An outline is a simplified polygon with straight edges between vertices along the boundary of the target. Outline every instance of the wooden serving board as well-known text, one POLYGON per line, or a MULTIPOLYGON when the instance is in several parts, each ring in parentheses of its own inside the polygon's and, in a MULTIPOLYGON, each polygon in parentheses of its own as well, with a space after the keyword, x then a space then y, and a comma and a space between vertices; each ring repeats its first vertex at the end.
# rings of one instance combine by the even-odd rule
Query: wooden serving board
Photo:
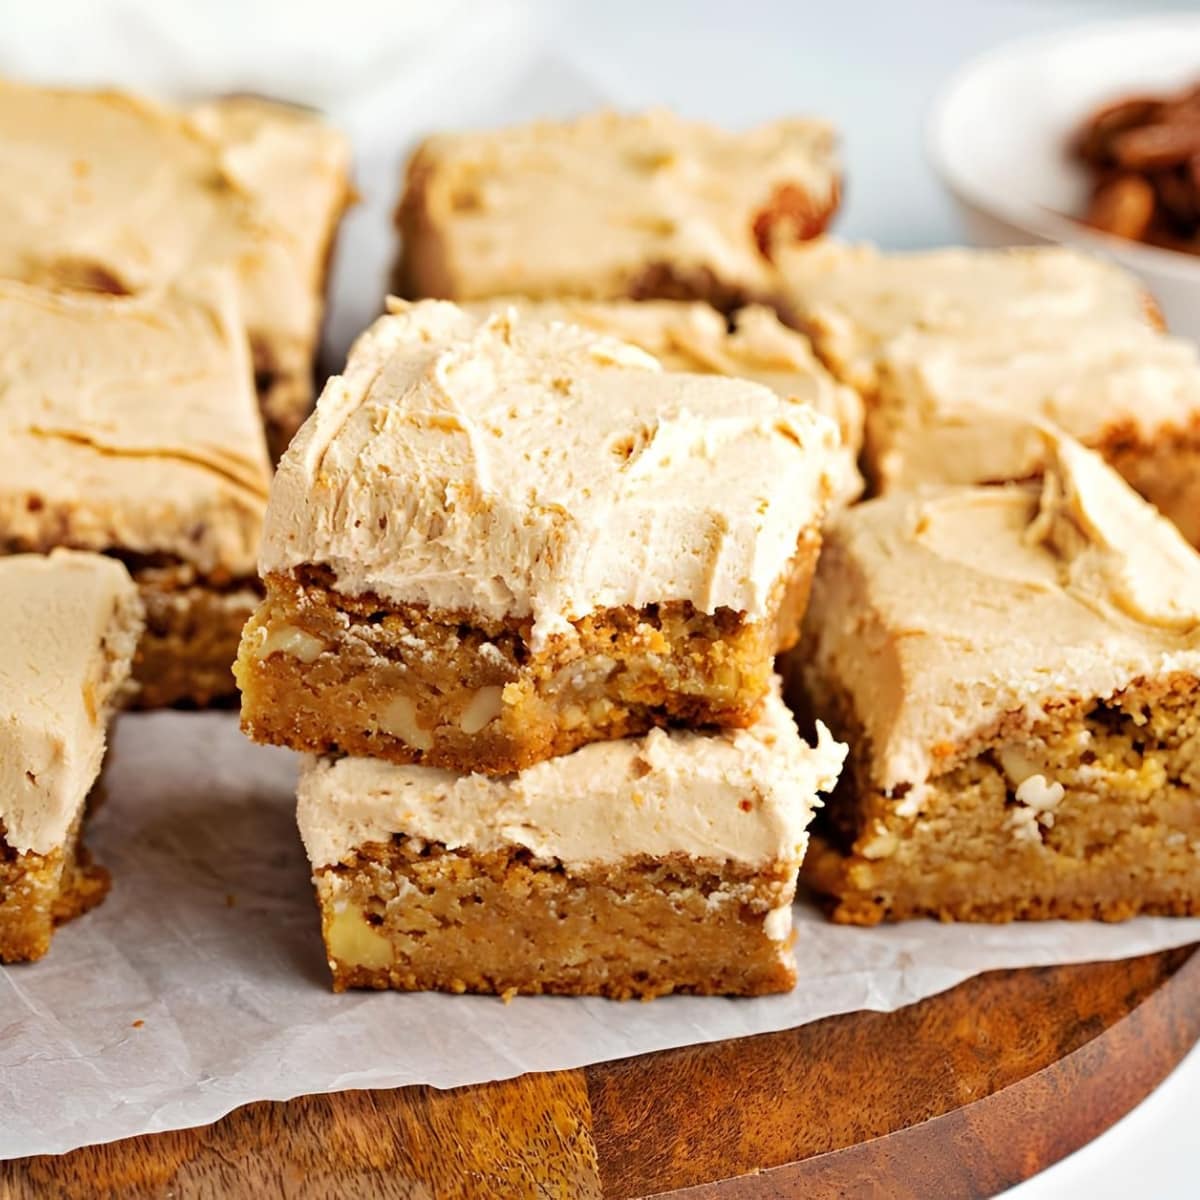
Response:
POLYGON ((246 1106, 211 1126, 0 1164, 0 1200, 127 1198, 354 1198, 560 1197, 585 1200, 666 1195, 693 1200, 745 1200, 750 1197, 941 1198, 989 1196, 1035 1173, 1094 1138, 1144 1098, 1177 1064, 1200 1035, 1200 948, 1196 946, 1116 963, 994 972, 892 1014, 854 1013, 786 1031, 445 1092, 425 1087, 349 1093, 246 1106))

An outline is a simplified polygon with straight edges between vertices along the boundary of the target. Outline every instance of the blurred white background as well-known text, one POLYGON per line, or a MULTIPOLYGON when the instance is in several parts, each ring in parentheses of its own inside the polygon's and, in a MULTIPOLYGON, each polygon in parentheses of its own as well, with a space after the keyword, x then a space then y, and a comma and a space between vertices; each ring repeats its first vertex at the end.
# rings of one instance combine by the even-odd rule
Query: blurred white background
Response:
MULTIPOLYGON (((849 183, 838 233, 899 248, 939 244, 961 238, 951 207, 924 159, 923 127, 929 103, 945 79, 965 58, 1011 38, 1149 10, 1135 0, 840 0, 831 3, 704 0, 234 0, 46 0, 0 5, 0 71, 56 81, 123 84, 181 97, 214 91, 254 90, 319 106, 353 132, 362 202, 348 223, 339 248, 328 350, 332 362, 379 309, 392 253, 389 214, 398 192, 401 164, 415 137, 439 127, 504 123, 540 115, 566 115, 605 102, 629 107, 662 104, 737 127, 789 111, 822 114, 841 127, 849 183)), ((1045 1200, 1066 1196, 1124 1200, 1133 1194, 1170 1200, 1195 1197, 1200 1151, 1200 1053, 1194 1053, 1161 1090, 1099 1141, 1011 1193, 1015 1200, 1045 1200)), ((1200 3, 1154 4, 1155 10, 1198 11, 1200 3)))

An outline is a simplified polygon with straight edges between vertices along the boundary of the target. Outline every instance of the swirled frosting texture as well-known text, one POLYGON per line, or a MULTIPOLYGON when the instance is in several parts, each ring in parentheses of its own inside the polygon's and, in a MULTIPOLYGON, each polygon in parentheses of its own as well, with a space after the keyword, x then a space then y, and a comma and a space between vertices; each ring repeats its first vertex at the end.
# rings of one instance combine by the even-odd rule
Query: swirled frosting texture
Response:
POLYGON ((641 738, 595 743, 504 778, 457 774, 426 767, 397 765, 369 758, 307 759, 298 789, 298 822, 311 861, 316 868, 345 860, 360 845, 388 841, 393 833, 479 852, 516 847, 527 849, 537 858, 575 867, 673 855, 756 866, 778 861, 797 863, 802 859, 817 793, 833 789, 847 751, 820 725, 816 747, 806 746, 776 691, 769 696, 759 721, 749 729, 713 734, 656 730, 641 738))
POLYGON ((1154 679, 1175 671, 1200 673, 1200 558, 1171 524, 1137 496, 1097 455, 1060 433, 1042 429, 1047 468, 1043 483, 982 488, 949 488, 883 497, 838 514, 828 532, 806 621, 807 664, 800 662, 820 711, 820 698, 836 691, 846 697, 873 750, 874 784, 883 788, 917 784, 972 752, 972 739, 1004 716, 1033 719, 1053 700, 1108 697, 1138 678, 1154 679))
POLYGON ((224 272, 193 281, 192 291, 153 291, 130 298, 59 292, 0 280, 0 550, 46 550, 61 544, 81 549, 171 556, 205 574, 253 575, 270 474, 234 281, 224 272))
POLYGON ((495 619, 532 618, 534 643, 597 609, 687 600, 706 613, 725 607, 755 620, 770 616, 777 581, 786 573, 800 535, 822 519, 838 437, 835 426, 809 406, 783 401, 766 387, 738 380, 664 372, 654 358, 631 345, 560 322, 524 320, 513 310, 483 319, 442 301, 397 303, 354 346, 344 375, 330 379, 315 411, 281 461, 270 496, 261 559, 264 574, 316 563, 333 569, 339 590, 495 619))
POLYGON ((864 483, 856 465, 863 438, 863 404, 857 392, 837 382, 816 357, 807 338, 783 325, 772 310, 757 304, 736 310, 728 320, 706 303, 675 301, 531 301, 515 297, 471 305, 472 311, 491 312, 514 306, 523 317, 544 320, 562 320, 622 339, 650 353, 668 370, 702 374, 709 373, 751 380, 767 386, 783 398, 809 404, 836 423, 842 441, 834 499, 850 504, 861 495, 864 483))

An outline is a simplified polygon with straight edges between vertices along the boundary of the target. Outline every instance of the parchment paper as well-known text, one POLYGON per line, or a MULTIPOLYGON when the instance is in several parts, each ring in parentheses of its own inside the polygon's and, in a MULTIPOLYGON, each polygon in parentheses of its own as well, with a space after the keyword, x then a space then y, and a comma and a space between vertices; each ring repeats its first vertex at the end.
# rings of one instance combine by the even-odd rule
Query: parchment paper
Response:
POLYGON ((992 968, 1125 957, 1200 940, 1200 920, 1143 919, 1121 925, 1039 923, 1004 927, 946 926, 921 921, 879 930, 831 927, 806 905, 796 906, 801 982, 789 995, 751 1000, 669 997, 649 1004, 537 997, 504 1002, 487 997, 330 993, 307 865, 293 818, 294 755, 247 744, 230 714, 161 713, 120 717, 105 781, 106 800, 93 821, 88 841, 115 881, 102 907, 59 931, 50 955, 40 963, 0 969, 0 1157, 62 1152, 84 1144, 209 1122, 245 1102, 346 1089, 424 1083, 447 1087, 584 1064, 696 1042, 773 1031, 851 1009, 894 1009, 992 968))

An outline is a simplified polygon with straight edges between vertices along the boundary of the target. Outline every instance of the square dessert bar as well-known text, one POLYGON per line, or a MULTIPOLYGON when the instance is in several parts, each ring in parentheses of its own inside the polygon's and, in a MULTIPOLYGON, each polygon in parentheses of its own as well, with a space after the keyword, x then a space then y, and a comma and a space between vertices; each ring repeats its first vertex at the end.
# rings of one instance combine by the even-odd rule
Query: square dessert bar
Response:
POLYGON ((863 466, 875 493, 930 484, 988 483, 1034 477, 1042 467, 1042 444, 1032 424, 1047 419, 1101 454, 1141 493, 1177 524, 1191 542, 1200 543, 1200 357, 1194 344, 1163 334, 1140 282, 1117 268, 1064 249, 989 251, 942 250, 924 254, 884 256, 868 249, 825 246, 789 258, 801 318, 836 374, 865 391, 867 406, 863 466))
POLYGON ((1041 472, 1045 452, 1034 422, 1048 420, 1103 456, 1142 495, 1169 517, 1193 544, 1200 542, 1200 356, 1194 343, 1165 335, 1134 319, 1116 323, 1055 326, 963 337, 912 331, 894 340, 881 359, 878 392, 868 411, 864 466, 874 489, 880 493, 927 483, 966 484, 1026 479, 1041 472))
POLYGON ((775 297, 771 260, 778 245, 817 236, 832 218, 840 196, 834 131, 823 121, 784 119, 736 134, 658 110, 634 115, 602 111, 569 122, 542 122, 501 130, 431 137, 421 145, 408 165, 405 192, 395 219, 403 239, 398 284, 404 295, 470 300, 515 293, 535 297, 702 299, 723 310, 775 297))
POLYGON ((0 280, 0 555, 65 547, 107 553, 126 562, 146 604, 147 626, 134 662, 141 706, 208 703, 235 694, 232 668, 242 627, 259 600, 255 558, 271 473, 231 278, 216 275, 191 292, 148 293, 134 297, 58 292, 0 280))
POLYGON ((929 251, 886 254, 867 244, 850 245, 823 238, 803 246, 782 249, 777 257, 785 312, 812 339, 819 355, 838 378, 859 390, 870 401, 877 390, 880 357, 895 338, 912 330, 960 336, 979 333, 1003 336, 1016 329, 1024 335, 1044 327, 1068 325, 1074 332, 1095 325, 1137 323, 1161 329, 1161 316, 1143 284, 1130 274, 1106 262, 1063 247, 976 250, 951 247, 929 251))
POLYGON ((108 872, 92 864, 79 839, 87 797, 100 772, 109 716, 122 698, 141 624, 141 608, 136 589, 121 563, 99 556, 59 550, 49 556, 19 555, 0 558, 0 963, 36 960, 48 951, 54 927, 101 902, 108 889, 108 872))
POLYGON ((188 110, 169 109, 122 93, 56 90, 0 80, 0 175, 23 182, 0 197, 0 276, 52 287, 130 294, 171 283, 213 266, 227 266, 236 273, 243 316, 250 335, 263 415, 271 447, 279 454, 311 407, 313 362, 322 313, 325 272, 334 234, 348 197, 348 145, 343 136, 304 111, 251 98, 224 99, 188 110))
POLYGON ((348 753, 484 773, 510 772, 592 741, 633 735, 663 723, 742 727, 754 721, 771 681, 773 655, 794 642, 816 559, 839 443, 832 421, 751 381, 665 372, 654 358, 626 343, 567 324, 523 319, 513 310, 483 319, 446 302, 394 305, 355 345, 344 376, 331 378, 313 414, 279 465, 267 513, 261 562, 267 597, 244 633, 237 667, 244 728, 253 739, 321 753, 348 753))
POLYGON ((760 719, 746 730, 711 734, 655 730, 640 738, 593 744, 500 780, 361 758, 309 759, 299 785, 298 820, 311 859, 334 988, 364 987, 461 992, 595 994, 621 999, 679 992, 750 995, 788 990, 796 980, 790 945, 792 899, 816 793, 833 787, 846 751, 821 727, 815 749, 799 739, 793 720, 773 689, 760 719))
POLYGON ((759 304, 737 309, 726 317, 705 303, 681 301, 604 301, 566 300, 530 301, 516 297, 469 305, 472 311, 497 312, 513 305, 522 316, 542 320, 562 320, 626 341, 650 353, 668 370, 702 374, 709 373, 750 380, 766 385, 783 398, 810 404, 837 424, 841 441, 834 496, 836 504, 852 503, 860 497, 864 484, 857 465, 863 438, 863 402, 855 390, 837 382, 816 357, 807 338, 784 325, 772 310, 759 304))
POLYGON ((847 510, 831 523, 806 623, 805 653, 787 668, 794 684, 802 681, 806 705, 854 748, 844 780, 820 817, 803 873, 816 890, 832 898, 835 920, 860 924, 925 915, 958 920, 1003 921, 1015 918, 1124 918, 1140 913, 1200 913, 1200 556, 1096 454, 1063 435, 1046 433, 1047 472, 1042 483, 939 489, 887 496, 847 510))

